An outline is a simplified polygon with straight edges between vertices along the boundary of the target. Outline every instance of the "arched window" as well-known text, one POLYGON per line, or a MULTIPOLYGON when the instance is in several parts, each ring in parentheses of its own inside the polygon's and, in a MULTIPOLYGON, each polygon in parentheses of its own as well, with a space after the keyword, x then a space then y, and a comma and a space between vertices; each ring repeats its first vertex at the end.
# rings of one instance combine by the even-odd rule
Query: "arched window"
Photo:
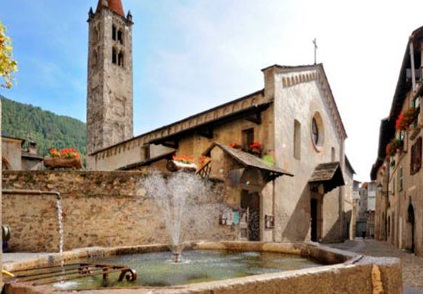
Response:
POLYGON ((294 120, 294 140, 293 144, 294 148, 294 158, 301 160, 301 125, 298 120, 294 120))
POLYGON ((112 38, 113 40, 117 40, 117 29, 115 25, 112 25, 112 38))
POLYGON ((117 52, 115 48, 113 48, 112 51, 112 62, 113 64, 117 64, 118 59, 117 52))
POLYGON ((119 52, 118 57, 118 65, 122 67, 124 67, 124 54, 123 52, 119 52))
POLYGON ((121 44, 123 44, 123 33, 119 28, 117 35, 117 41, 121 44))

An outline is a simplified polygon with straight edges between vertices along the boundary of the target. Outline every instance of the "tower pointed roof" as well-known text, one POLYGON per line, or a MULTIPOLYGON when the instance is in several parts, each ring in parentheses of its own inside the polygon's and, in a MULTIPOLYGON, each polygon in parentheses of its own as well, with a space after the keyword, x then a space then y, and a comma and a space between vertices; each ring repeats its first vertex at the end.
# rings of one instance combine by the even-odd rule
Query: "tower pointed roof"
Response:
MULTIPOLYGON (((121 0, 107 0, 108 4, 107 5, 110 10, 124 17, 124 13, 123 6, 121 0)), ((103 0, 99 0, 98 2, 97 9, 98 10, 103 6, 105 6, 103 0)))

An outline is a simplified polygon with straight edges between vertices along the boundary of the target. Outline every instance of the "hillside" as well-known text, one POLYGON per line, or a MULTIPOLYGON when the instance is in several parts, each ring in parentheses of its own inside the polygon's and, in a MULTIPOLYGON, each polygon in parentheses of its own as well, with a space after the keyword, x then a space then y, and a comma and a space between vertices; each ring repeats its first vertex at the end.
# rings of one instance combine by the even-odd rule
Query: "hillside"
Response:
POLYGON ((2 135, 24 139, 29 139, 37 143, 37 149, 39 154, 45 156, 50 148, 76 148, 84 158, 86 152, 86 128, 85 123, 70 117, 57 115, 49 111, 45 111, 40 108, 29 105, 16 102, 6 98, 0 94, 2 105, 2 135))

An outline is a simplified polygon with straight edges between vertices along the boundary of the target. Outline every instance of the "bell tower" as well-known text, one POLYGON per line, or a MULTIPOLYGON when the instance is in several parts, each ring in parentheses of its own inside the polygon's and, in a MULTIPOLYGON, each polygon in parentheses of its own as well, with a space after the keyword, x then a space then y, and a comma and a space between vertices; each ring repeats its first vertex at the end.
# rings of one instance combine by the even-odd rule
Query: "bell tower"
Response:
POLYGON ((121 0, 99 0, 95 12, 91 8, 88 14, 89 34, 88 61, 87 104, 87 154, 89 155, 96 151, 118 143, 133 137, 133 80, 132 57, 132 16, 130 12, 125 16, 121 0))

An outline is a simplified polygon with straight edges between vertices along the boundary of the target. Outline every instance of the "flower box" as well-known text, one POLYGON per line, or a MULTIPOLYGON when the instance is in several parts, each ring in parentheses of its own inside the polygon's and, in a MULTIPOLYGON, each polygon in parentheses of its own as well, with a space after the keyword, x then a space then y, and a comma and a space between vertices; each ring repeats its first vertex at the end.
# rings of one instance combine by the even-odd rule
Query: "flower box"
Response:
POLYGON ((197 165, 193 163, 185 163, 180 161, 174 160, 169 160, 167 163, 166 167, 169 171, 174 172, 179 171, 192 172, 196 172, 197 168, 197 165))
POLYGON ((78 157, 68 158, 54 157, 50 157, 48 156, 43 158, 44 167, 53 169, 58 168, 66 168, 77 169, 81 169, 82 167, 81 159, 78 157))
POLYGON ((402 112, 401 112, 396 121, 396 122, 395 126, 396 130, 408 130, 417 119, 420 109, 418 108, 410 108, 406 110, 402 112))

